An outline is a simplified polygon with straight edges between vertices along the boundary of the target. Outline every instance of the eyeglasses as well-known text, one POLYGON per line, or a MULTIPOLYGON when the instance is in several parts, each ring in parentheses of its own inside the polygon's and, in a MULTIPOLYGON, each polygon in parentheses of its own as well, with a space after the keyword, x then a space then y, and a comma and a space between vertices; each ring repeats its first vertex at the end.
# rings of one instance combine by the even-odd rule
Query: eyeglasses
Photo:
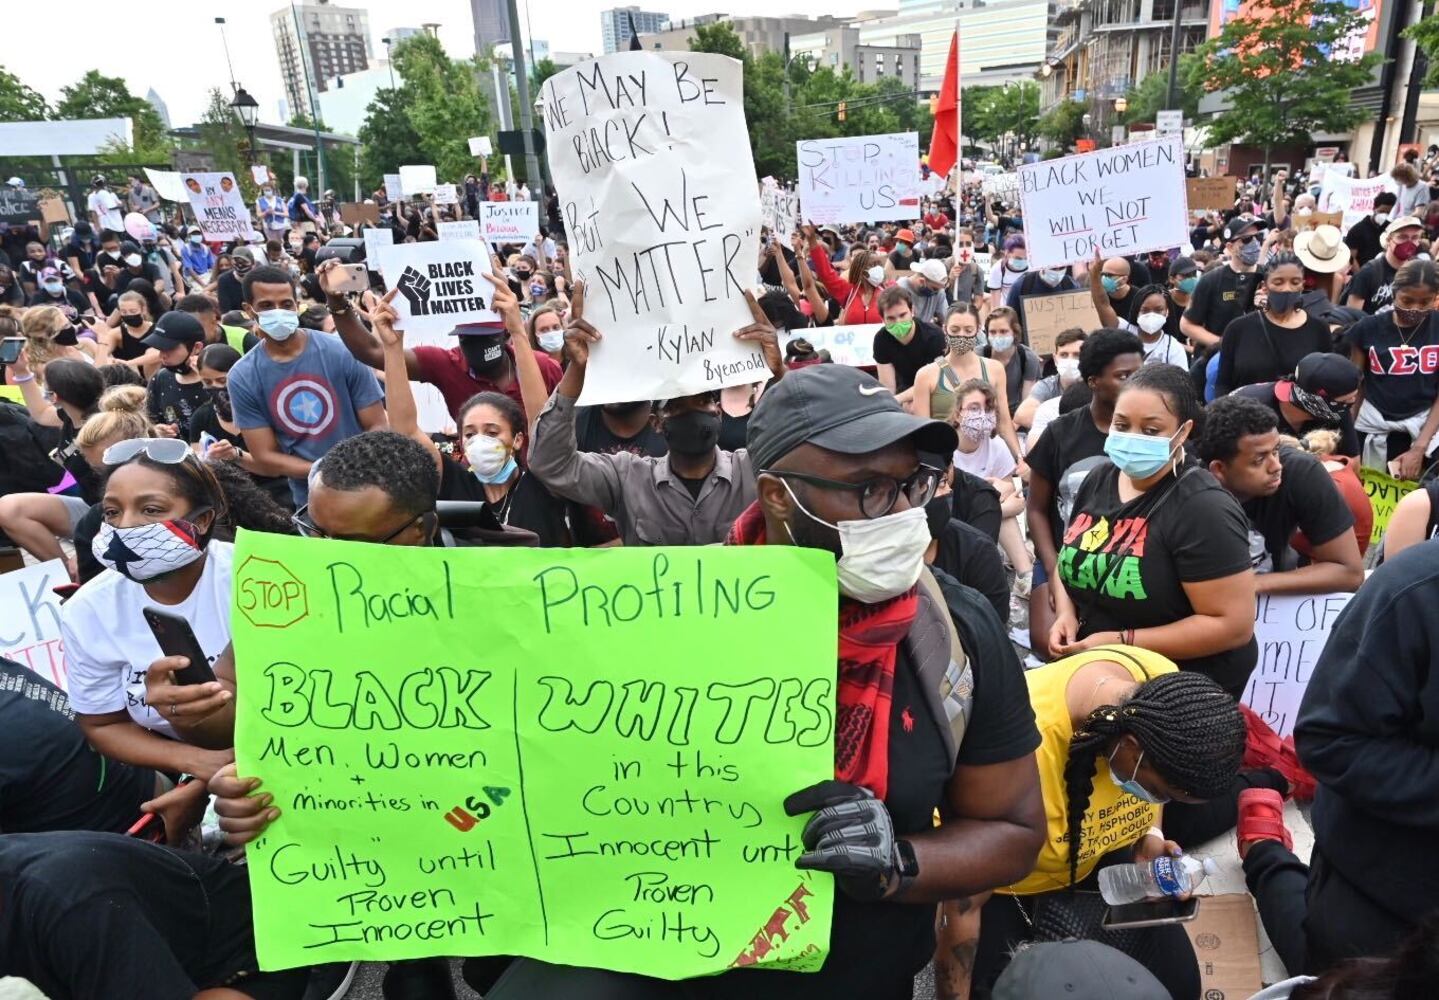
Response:
POLYGON ((192 453, 189 445, 186 441, 176 438, 133 438, 118 442, 106 449, 102 456, 102 464, 110 466, 123 464, 136 458, 142 454, 152 461, 163 464, 182 464, 192 453))
POLYGON ((368 542, 374 544, 387 544, 420 520, 426 527, 428 534, 433 534, 434 522, 437 517, 435 512, 429 511, 408 520, 398 528, 382 538, 376 539, 349 538, 337 537, 326 532, 315 524, 308 516, 308 502, 291 516, 291 522, 302 537, 310 538, 368 542))
POLYGON ((913 473, 902 481, 889 477, 878 477, 859 483, 847 483, 796 472, 771 469, 763 469, 759 471, 783 478, 794 479, 827 489, 858 493, 861 512, 866 519, 876 519, 889 514, 903 492, 911 507, 922 507, 933 498, 943 470, 922 464, 913 473))

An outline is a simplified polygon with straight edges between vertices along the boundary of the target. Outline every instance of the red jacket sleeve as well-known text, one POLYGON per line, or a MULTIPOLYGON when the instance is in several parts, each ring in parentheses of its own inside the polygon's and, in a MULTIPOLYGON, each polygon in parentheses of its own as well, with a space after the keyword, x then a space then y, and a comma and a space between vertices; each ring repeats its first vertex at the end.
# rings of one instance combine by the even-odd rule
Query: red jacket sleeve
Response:
POLYGON ((854 290, 852 285, 836 273, 829 259, 827 250, 823 243, 818 243, 810 249, 809 255, 812 269, 833 299, 842 303, 846 302, 854 290))

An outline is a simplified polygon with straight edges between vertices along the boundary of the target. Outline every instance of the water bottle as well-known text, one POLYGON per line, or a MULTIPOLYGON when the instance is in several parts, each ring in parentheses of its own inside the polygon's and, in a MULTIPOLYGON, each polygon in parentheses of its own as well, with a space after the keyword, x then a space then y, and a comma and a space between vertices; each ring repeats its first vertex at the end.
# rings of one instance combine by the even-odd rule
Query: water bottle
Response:
POLYGON ((1168 897, 1173 898, 1192 892, 1207 876, 1217 873, 1217 866, 1212 859, 1201 859, 1188 855, 1174 857, 1165 855, 1146 863, 1133 863, 1113 865, 1100 870, 1098 878, 1101 896, 1110 906, 1168 897))

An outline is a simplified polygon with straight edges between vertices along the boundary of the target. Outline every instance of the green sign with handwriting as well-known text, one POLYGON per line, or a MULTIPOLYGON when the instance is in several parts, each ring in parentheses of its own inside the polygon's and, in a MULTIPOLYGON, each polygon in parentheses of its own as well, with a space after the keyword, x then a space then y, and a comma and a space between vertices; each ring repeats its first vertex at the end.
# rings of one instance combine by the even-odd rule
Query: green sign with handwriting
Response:
POLYGON ((265 970, 336 961, 501 954, 678 979, 747 966, 816 970, 828 952, 833 878, 795 869, 804 818, 784 815, 785 795, 833 775, 837 590, 832 556, 789 546, 577 550, 404 548, 243 533, 236 545, 233 624, 238 679, 237 760, 240 775, 260 777, 282 814, 248 850, 258 955, 265 970))

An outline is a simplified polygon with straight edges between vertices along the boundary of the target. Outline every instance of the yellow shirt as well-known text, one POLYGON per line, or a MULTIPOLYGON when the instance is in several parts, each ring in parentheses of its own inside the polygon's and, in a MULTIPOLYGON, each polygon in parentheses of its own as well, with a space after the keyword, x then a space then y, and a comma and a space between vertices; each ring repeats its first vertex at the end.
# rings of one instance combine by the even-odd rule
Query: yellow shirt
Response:
MULTIPOLYGON (((997 891, 1020 896, 1063 889, 1069 885, 1068 810, 1064 776, 1073 729, 1066 700, 1067 685, 1078 669, 1098 661, 1115 661, 1126 667, 1136 682, 1178 670, 1174 663, 1164 656, 1135 646, 1104 646, 1062 659, 1026 673, 1032 706, 1042 738, 1037 760, 1046 816, 1046 837, 1032 872, 1019 882, 997 891)), ((1077 881, 1089 876, 1101 856, 1135 843, 1160 820, 1160 808, 1125 793, 1110 778, 1107 760, 1101 755, 1097 760, 1091 795, 1083 826, 1077 881)))

